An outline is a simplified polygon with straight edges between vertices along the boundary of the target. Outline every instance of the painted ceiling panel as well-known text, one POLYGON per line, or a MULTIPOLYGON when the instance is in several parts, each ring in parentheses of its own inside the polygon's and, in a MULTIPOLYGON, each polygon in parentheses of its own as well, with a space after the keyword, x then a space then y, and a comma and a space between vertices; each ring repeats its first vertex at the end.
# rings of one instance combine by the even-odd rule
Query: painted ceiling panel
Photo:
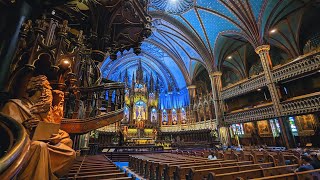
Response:
POLYGON ((237 28, 230 22, 214 14, 212 14, 202 10, 199 10, 199 14, 203 22, 208 38, 209 39, 212 51, 213 53, 213 47, 217 37, 220 32, 227 30, 237 30, 237 28))
POLYGON ((272 27, 276 23, 280 21, 283 17, 287 15, 291 12, 302 7, 303 6, 308 2, 312 1, 314 0, 305 0, 301 1, 293 0, 289 0, 279 1, 269 0, 267 4, 266 8, 263 15, 261 26, 262 34, 263 34, 266 29, 267 31, 269 30, 264 28, 269 25, 272 27))
POLYGON ((234 20, 237 20, 237 18, 223 5, 217 0, 197 0, 196 3, 197 6, 208 8, 216 11, 229 17, 234 20))
POLYGON ((263 4, 265 0, 250 0, 251 8, 256 19, 257 20, 258 20, 263 4))
POLYGON ((193 33, 195 33, 195 32, 183 18, 179 15, 171 15, 171 17, 172 17, 181 23, 187 28, 189 28, 187 29, 193 33))
POLYGON ((189 23, 192 27, 192 29, 196 30, 195 34, 197 35, 195 36, 200 36, 200 38, 206 45, 207 47, 208 45, 208 44, 206 40, 204 32, 198 19, 196 13, 194 9, 193 9, 189 11, 188 12, 183 14, 183 16, 189 23))
POLYGON ((190 74, 193 75, 196 67, 198 63, 195 61, 191 61, 190 64, 190 68, 189 66, 190 72, 190 74))

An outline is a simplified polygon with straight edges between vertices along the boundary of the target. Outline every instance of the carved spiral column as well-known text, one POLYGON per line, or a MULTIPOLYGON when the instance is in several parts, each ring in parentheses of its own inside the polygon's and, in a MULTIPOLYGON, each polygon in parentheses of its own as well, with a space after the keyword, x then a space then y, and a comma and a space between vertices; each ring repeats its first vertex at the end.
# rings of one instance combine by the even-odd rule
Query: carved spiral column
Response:
POLYGON ((268 89, 270 93, 273 104, 273 106, 276 117, 279 117, 279 120, 282 133, 282 138, 284 141, 286 147, 289 148, 289 142, 288 138, 289 134, 286 128, 285 123, 283 118, 281 118, 282 112, 282 107, 280 104, 280 94, 279 94, 275 83, 274 82, 271 70, 272 68, 272 63, 269 52, 270 48, 270 45, 261 45, 255 49, 255 51, 260 57, 261 62, 264 72, 267 84, 268 89))
POLYGON ((217 123, 217 126, 219 126, 222 120, 223 108, 223 103, 221 98, 221 94, 222 86, 221 79, 222 73, 218 71, 211 73, 210 76, 212 91, 213 97, 213 101, 215 110, 215 114, 217 123))

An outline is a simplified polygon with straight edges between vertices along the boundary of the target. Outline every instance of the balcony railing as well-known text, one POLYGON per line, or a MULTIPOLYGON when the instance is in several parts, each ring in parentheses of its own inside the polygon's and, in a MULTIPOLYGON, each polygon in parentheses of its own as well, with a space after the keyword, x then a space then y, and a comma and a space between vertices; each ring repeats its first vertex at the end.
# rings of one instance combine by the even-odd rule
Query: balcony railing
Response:
MULTIPOLYGON (((106 83, 100 86, 85 88, 81 88, 79 89, 81 96, 86 97, 85 104, 87 105, 86 107, 85 116, 82 118, 69 118, 63 119, 61 125, 61 129, 62 129, 69 133, 79 133, 79 134, 88 132, 92 130, 100 128, 122 120, 123 119, 124 101, 125 96, 124 91, 125 87, 123 83, 106 83)), ((76 114, 79 115, 79 113, 76 114)))
POLYGON ((223 88, 222 93, 222 99, 226 99, 241 95, 242 94, 248 93, 248 92, 256 90, 259 88, 266 86, 266 80, 263 73, 258 75, 237 83, 225 88, 223 88))
POLYGON ((281 113, 284 115, 300 114, 317 112, 320 111, 320 92, 310 94, 296 97, 287 100, 283 102, 281 102, 283 112, 281 113))
MULTIPOLYGON (((277 82, 293 78, 320 70, 320 49, 309 53, 303 56, 299 57, 292 61, 286 64, 282 65, 278 67, 274 67, 272 71, 273 75, 274 81, 277 82)), ((260 75, 243 80, 222 89, 222 99, 227 99, 241 95, 265 86, 266 86, 266 80, 264 74, 260 74, 260 75)))
POLYGON ((224 116, 225 122, 228 124, 236 123, 240 123, 257 120, 265 119, 269 119, 274 117, 275 115, 272 103, 267 103, 269 104, 265 104, 252 108, 239 110, 229 113, 224 116))
POLYGON ((293 61, 279 67, 274 68, 272 72, 273 72, 273 78, 275 82, 277 82, 292 78, 311 72, 315 71, 320 69, 320 48, 319 50, 311 52, 310 54, 305 55, 298 58, 293 61))

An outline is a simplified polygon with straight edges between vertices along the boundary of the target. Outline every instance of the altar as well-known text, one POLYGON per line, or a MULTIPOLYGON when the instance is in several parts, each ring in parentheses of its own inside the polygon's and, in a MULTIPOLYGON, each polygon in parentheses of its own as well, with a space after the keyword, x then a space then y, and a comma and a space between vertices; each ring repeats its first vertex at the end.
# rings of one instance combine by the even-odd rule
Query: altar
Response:
POLYGON ((141 60, 138 61, 138 66, 135 72, 132 76, 131 87, 129 87, 129 76, 127 70, 125 74, 124 79, 126 85, 125 94, 125 98, 124 117, 120 124, 122 132, 124 136, 124 140, 126 144, 131 146, 144 144, 155 144, 156 136, 159 129, 159 124, 158 120, 159 116, 158 104, 159 94, 159 84, 158 80, 155 86, 154 81, 153 74, 147 75, 151 78, 148 79, 144 78, 144 74, 141 62, 141 60))

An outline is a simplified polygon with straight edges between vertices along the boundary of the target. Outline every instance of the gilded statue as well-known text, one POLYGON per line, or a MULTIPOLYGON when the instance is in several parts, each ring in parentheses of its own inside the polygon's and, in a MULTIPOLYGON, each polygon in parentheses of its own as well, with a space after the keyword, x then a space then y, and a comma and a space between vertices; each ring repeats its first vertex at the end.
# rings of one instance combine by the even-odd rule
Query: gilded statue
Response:
MULTIPOLYGON (((35 130, 41 121, 49 123, 60 123, 63 116, 63 109, 64 93, 58 90, 53 90, 46 76, 40 75, 41 76, 32 77, 28 83, 25 97, 18 99, 12 99, 7 102, 2 109, 2 113, 6 114, 22 124, 27 130, 31 139, 35 130)), ((17 179, 47 180, 57 179, 67 174, 72 165, 75 158, 75 152, 72 148, 72 141, 69 136, 65 131, 59 129, 57 133, 51 135, 51 138, 45 141, 32 140, 30 149, 29 151, 30 159, 19 173, 17 179)))

